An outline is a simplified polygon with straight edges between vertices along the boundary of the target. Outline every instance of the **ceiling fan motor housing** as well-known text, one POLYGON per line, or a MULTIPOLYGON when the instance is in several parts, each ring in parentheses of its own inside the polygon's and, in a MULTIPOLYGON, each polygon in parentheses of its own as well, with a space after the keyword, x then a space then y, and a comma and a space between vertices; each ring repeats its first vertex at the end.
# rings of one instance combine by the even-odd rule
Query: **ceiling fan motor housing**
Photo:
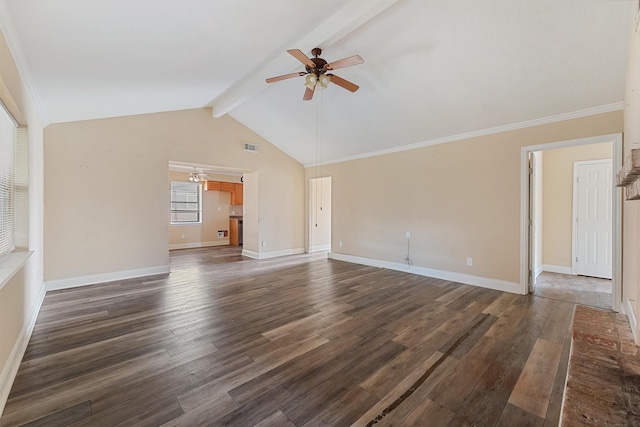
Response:
POLYGON ((324 59, 317 57, 313 58, 309 58, 315 65, 315 67, 305 67, 307 73, 312 73, 317 75, 324 74, 327 70, 324 69, 324 66, 328 63, 324 59))

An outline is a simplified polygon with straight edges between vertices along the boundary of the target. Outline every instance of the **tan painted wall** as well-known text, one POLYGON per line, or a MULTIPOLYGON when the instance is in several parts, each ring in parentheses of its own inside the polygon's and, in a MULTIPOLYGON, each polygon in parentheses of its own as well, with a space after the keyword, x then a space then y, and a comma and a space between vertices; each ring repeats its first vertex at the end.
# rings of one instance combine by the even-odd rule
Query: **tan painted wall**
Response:
POLYGON ((543 238, 543 264, 571 268, 572 239, 573 197, 573 172, 574 162, 612 158, 612 143, 602 143, 581 146, 556 149, 544 151, 543 184, 544 189, 543 200, 543 221, 544 225, 543 238))
MULTIPOLYGON (((169 161, 195 163, 260 172, 258 195, 245 192, 245 196, 259 200, 260 217, 255 219, 261 238, 269 243, 264 247, 256 247, 261 252, 288 250, 303 247, 304 213, 304 170, 302 165, 230 117, 212 118, 210 108, 50 125, 45 132, 45 281, 168 265, 169 231, 167 173, 169 161), (242 141, 260 144, 260 154, 243 152, 242 141)), ((256 235, 245 235, 246 239, 257 239, 256 235)))
MULTIPOLYGON (((623 305, 630 299, 636 319, 640 319, 640 201, 624 201, 623 240, 623 305)), ((624 125, 624 159, 632 148, 640 148, 640 28, 636 32, 635 24, 630 33, 630 41, 625 90, 624 125)), ((630 12, 635 15, 637 8, 637 3, 631 1, 630 12)), ((640 334, 636 333, 636 342, 640 341, 640 334)), ((638 332, 640 332, 640 320, 637 327, 638 332)))
MULTIPOLYGON (((169 245, 195 245, 200 244, 207 246, 229 244, 229 237, 223 238, 218 238, 217 233, 218 230, 229 230, 229 210, 231 193, 219 191, 206 191, 202 189, 202 224, 186 225, 169 225, 169 245)), ((170 191, 170 181, 188 181, 189 173, 170 172, 168 191, 170 191)), ((222 179, 226 182, 235 182, 240 180, 232 179, 222 179)))
MULTIPOLYGON (((324 174, 332 177, 333 214, 332 229, 332 252, 402 263, 406 252, 405 231, 411 232, 411 257, 415 266, 468 274, 519 283, 520 243, 520 147, 525 146, 622 132, 622 111, 609 113, 528 128, 380 156, 323 166, 324 174), (466 266, 466 257, 473 257, 473 267, 466 266)), ((315 168, 306 168, 307 177, 314 177, 315 168)))
POLYGON ((311 231, 309 246, 309 252, 321 250, 331 245, 331 177, 309 179, 309 193, 311 197, 309 206, 310 218, 309 226, 311 231))
MULTIPOLYGON (((27 246, 33 253, 26 263, 0 291, 0 415, 4 407, 6 396, 11 385, 13 378, 10 374, 12 361, 19 364, 19 360, 11 361, 9 357, 14 349, 18 350, 22 332, 27 330, 28 323, 37 313, 39 298, 44 292, 42 275, 43 267, 43 134, 42 125, 28 96, 22 80, 2 34, 0 34, 0 99, 7 107, 18 122, 28 127, 28 162, 27 180, 20 179, 21 183, 27 187, 28 204, 23 205, 27 208, 21 215, 16 221, 28 225, 28 230, 22 230, 20 245, 27 246)), ((21 353, 16 353, 19 358, 21 353)))

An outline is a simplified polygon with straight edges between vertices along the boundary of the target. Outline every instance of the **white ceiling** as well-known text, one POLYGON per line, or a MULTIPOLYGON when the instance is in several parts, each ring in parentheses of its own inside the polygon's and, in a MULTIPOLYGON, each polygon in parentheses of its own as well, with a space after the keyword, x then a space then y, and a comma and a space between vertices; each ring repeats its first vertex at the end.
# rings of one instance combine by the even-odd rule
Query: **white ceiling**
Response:
POLYGON ((319 158, 316 131, 316 109, 322 106, 322 162, 326 162, 446 139, 458 135, 561 115, 570 116, 622 108, 628 36, 637 1, 529 0, 322 0, 187 0, 0 0, 1 26, 19 66, 39 100, 47 123, 52 123, 213 106, 213 115, 229 114, 301 162, 310 165, 319 158), (263 78, 303 70, 303 66, 284 51, 296 47, 308 54, 317 45, 324 49, 322 57, 330 62, 356 53, 364 57, 364 64, 335 71, 339 75, 361 86, 355 94, 334 85, 318 94, 313 102, 303 102, 303 77, 267 85, 263 78))

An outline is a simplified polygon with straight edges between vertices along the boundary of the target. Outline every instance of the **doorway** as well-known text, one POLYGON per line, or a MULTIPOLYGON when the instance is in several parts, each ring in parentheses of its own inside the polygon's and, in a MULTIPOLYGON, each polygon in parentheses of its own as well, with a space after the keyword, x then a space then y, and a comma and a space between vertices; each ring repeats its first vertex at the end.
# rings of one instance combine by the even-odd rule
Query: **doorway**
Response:
POLYGON ((578 303, 619 310, 621 299, 621 215, 622 199, 621 192, 613 186, 612 172, 621 166, 622 139, 618 134, 525 147, 522 148, 522 175, 521 282, 523 293, 532 292, 536 295, 578 303), (589 266, 596 264, 600 272, 576 269, 582 257, 589 266), (579 217, 583 219, 598 219, 597 224, 575 221, 580 203, 584 212, 579 217), (608 232, 602 223, 601 219, 609 219, 608 232), (575 185, 576 178, 583 183, 582 187, 575 185), (610 274, 601 273, 608 268, 610 274), (587 180, 595 181, 587 186, 587 180))
POLYGON ((309 253, 320 252, 331 252, 331 177, 322 177, 320 178, 310 178, 309 185, 309 253))

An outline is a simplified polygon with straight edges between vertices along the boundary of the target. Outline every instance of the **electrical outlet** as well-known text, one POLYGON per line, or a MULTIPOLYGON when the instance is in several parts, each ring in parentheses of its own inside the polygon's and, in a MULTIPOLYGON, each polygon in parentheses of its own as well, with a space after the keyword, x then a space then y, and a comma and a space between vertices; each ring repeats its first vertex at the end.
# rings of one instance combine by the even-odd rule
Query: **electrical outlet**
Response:
POLYGON ((181 239, 185 239, 186 235, 185 237, 185 234, 181 234, 181 239))
POLYGON ((473 258, 467 258, 467 266, 472 266, 473 264, 473 258))
POLYGON ((406 232, 406 239, 410 239, 411 237, 411 236, 410 232, 406 232))
POLYGON ((266 241, 262 241, 262 246, 265 247, 267 246, 267 242, 266 241))
POLYGON ((343 243, 341 240, 339 243, 339 247, 342 248, 343 247, 343 243))

